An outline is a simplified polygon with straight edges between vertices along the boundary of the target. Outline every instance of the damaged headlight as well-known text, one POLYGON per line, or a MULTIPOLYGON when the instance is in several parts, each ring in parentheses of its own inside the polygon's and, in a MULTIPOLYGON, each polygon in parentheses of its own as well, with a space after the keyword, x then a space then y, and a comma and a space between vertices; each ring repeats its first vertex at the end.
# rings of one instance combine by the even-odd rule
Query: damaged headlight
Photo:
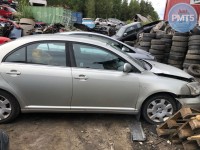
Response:
POLYGON ((191 95, 196 96, 194 95, 199 95, 200 93, 200 83, 198 82, 190 82, 192 83, 188 83, 187 86, 189 87, 191 94, 191 95))

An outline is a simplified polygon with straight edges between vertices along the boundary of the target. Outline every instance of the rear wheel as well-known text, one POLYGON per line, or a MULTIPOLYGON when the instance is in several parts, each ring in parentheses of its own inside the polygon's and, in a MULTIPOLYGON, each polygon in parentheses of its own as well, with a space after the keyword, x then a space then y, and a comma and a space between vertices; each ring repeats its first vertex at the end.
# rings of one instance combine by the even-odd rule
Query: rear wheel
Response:
POLYGON ((0 123, 7 123, 11 121, 16 118, 19 114, 20 112, 20 108, 18 103, 14 97, 6 92, 2 91, 0 91, 0 123))
POLYGON ((163 122, 169 117, 173 115, 177 110, 176 103, 174 98, 167 94, 159 94, 161 95, 156 95, 149 98, 144 104, 142 110, 143 110, 142 113, 143 116, 146 121, 152 124, 159 124, 163 122))

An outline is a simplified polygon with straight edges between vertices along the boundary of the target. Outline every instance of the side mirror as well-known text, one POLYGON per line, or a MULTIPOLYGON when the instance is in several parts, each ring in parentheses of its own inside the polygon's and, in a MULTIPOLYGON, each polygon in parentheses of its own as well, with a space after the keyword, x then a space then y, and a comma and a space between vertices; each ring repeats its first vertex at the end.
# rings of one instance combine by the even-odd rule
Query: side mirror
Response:
POLYGON ((124 33, 123 35, 124 37, 127 36, 127 33, 124 33))
POLYGON ((128 73, 132 70, 132 67, 129 63, 125 63, 123 68, 123 72, 128 73))
POLYGON ((123 45, 122 50, 124 52, 126 52, 126 49, 123 45))

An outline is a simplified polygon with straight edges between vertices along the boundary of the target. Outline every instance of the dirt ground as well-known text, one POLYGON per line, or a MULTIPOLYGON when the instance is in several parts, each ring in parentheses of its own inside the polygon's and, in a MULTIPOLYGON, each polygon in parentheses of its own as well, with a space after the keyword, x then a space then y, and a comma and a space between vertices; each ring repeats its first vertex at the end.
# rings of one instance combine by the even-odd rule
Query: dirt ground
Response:
POLYGON ((0 128, 4 130, 9 134, 10 142, 10 150, 175 150, 176 148, 168 143, 165 139, 158 138, 155 132, 156 126, 151 125, 143 121, 142 122, 147 139, 145 142, 132 142, 131 137, 131 129, 133 126, 132 122, 135 116, 130 115, 92 114, 22 114, 13 122, 8 124, 4 124, 0 125, 0 128))

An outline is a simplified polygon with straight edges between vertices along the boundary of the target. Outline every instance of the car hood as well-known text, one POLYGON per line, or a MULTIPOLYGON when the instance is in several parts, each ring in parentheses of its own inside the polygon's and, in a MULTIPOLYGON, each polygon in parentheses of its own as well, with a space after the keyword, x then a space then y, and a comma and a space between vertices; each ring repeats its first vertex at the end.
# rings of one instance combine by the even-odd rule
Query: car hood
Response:
POLYGON ((145 51, 141 49, 135 47, 131 47, 133 51, 137 52, 135 53, 128 53, 129 55, 135 58, 143 59, 147 60, 151 60, 155 61, 155 57, 148 52, 145 51))
POLYGON ((152 69, 150 71, 154 73, 155 74, 162 76, 179 79, 193 79, 193 77, 187 73, 182 70, 172 66, 160 63, 153 61, 151 61, 147 60, 149 61, 144 60, 147 62, 151 64, 152 65, 152 69))

